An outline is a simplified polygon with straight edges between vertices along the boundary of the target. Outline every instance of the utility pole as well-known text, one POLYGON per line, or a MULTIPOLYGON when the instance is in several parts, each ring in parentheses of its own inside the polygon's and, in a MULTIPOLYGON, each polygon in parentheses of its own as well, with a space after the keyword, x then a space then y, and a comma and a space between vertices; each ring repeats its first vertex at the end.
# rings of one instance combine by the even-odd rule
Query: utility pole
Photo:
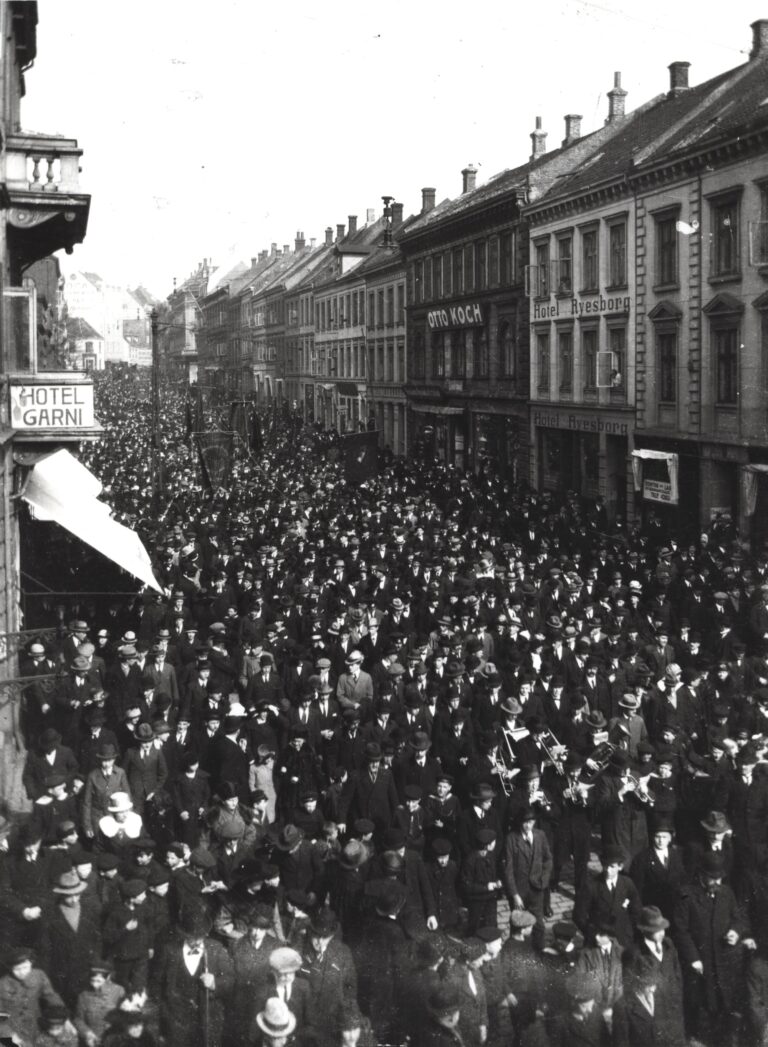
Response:
POLYGON ((152 397, 151 401, 152 417, 152 437, 151 441, 152 451, 152 471, 153 499, 155 512, 159 513, 161 500, 163 492, 163 470, 160 433, 160 367, 158 333, 158 310, 154 308, 150 312, 151 328, 152 374, 152 397))

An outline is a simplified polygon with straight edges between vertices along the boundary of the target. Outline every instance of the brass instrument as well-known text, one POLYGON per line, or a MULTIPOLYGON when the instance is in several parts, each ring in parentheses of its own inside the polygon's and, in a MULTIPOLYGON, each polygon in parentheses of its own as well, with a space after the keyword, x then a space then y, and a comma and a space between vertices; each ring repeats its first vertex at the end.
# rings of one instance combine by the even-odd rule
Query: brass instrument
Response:
POLYGON ((582 777, 587 784, 594 784, 599 776, 605 771, 609 764, 611 757, 616 750, 617 746, 607 741, 603 741, 597 745, 592 754, 587 758, 586 765, 586 773, 582 772, 582 777), (591 769, 590 764, 594 765, 591 769))
POLYGON ((504 792, 508 798, 511 794, 511 787, 512 779, 519 773, 520 769, 514 766, 515 762, 515 757, 512 747, 512 741, 527 736, 529 732, 524 728, 509 731, 503 728, 499 728, 498 732, 500 736, 499 745, 499 756, 494 768, 497 772, 504 792))
POLYGON ((562 753, 565 748, 557 740, 551 729, 547 728, 542 734, 536 736, 536 742, 543 750, 548 760, 552 764, 559 775, 565 776, 565 769, 562 759, 558 752, 562 753))
POLYGON ((631 786, 631 790, 640 802, 645 803, 652 806, 655 802, 655 797, 648 787, 648 781, 651 776, 650 774, 644 778, 640 778, 630 773, 625 775, 623 780, 631 786))
POLYGON ((563 791, 563 797, 567 799, 575 805, 580 806, 587 806, 589 790, 593 788, 595 784, 589 784, 580 780, 572 784, 569 784, 563 791))

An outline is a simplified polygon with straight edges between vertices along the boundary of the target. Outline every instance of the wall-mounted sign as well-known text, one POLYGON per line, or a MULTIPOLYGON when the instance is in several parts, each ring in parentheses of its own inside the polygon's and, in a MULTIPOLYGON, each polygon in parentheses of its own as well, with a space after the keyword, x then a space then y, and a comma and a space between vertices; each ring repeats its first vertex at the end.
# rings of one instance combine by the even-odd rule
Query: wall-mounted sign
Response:
POLYGON ((467 303, 429 311, 427 315, 427 319, 430 329, 435 330, 480 325, 484 322, 482 308, 479 303, 467 303))
POLYGON ((94 416, 94 393, 92 384, 11 384, 10 389, 11 423, 12 428, 32 430, 93 428, 96 424, 94 416))
POLYGON ((585 298, 579 297, 557 300, 553 303, 533 302, 533 320, 578 318, 588 316, 595 316, 630 313, 630 296, 607 297, 601 294, 595 297, 585 298))
POLYGON ((673 499, 672 494, 672 486, 670 482, 661 481, 649 479, 643 479, 643 498, 648 501, 657 502, 670 505, 677 504, 677 499, 673 499))
POLYGON ((536 411, 533 415, 533 425, 550 428, 567 429, 574 431, 600 433, 624 436, 628 435, 628 423, 624 421, 615 421, 608 418, 561 413, 557 411, 536 411))

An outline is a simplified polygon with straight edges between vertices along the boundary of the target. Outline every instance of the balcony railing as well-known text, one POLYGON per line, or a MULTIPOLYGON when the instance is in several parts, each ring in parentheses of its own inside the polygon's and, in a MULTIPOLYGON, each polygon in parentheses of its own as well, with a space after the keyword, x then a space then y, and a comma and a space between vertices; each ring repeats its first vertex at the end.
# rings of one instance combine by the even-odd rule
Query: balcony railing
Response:
POLYGON ((21 132, 8 135, 5 162, 5 181, 9 191, 39 192, 48 194, 63 193, 80 193, 79 179, 81 151, 75 139, 21 132))

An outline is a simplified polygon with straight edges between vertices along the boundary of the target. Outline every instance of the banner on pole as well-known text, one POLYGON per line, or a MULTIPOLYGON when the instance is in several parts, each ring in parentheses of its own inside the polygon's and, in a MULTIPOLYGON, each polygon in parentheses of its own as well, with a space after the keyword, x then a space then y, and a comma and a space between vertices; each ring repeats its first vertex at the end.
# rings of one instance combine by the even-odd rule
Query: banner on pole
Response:
POLYGON ((212 430, 213 431, 194 433, 204 481, 211 491, 226 486, 231 470, 235 435, 232 431, 212 430))
POLYGON ((369 431, 347 434, 340 437, 338 447, 344 465, 346 480, 353 482, 362 482, 377 475, 379 471, 378 456, 378 431, 369 431))

